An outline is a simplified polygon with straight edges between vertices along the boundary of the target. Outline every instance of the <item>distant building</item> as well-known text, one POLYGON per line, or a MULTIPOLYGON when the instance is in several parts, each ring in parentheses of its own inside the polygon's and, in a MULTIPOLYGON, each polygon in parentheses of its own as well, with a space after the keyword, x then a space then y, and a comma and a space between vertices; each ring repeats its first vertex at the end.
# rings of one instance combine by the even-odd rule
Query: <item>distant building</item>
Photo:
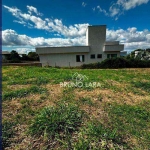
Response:
POLYGON ((122 51, 124 50, 124 46, 123 44, 119 44, 119 41, 106 41, 106 25, 101 25, 99 26, 88 26, 86 33, 86 46, 80 46, 60 47, 38 47, 36 48, 36 52, 39 56, 40 57, 40 61, 42 64, 42 66, 52 66, 69 67, 82 66, 80 65, 86 64, 100 62, 108 58, 120 57, 120 51, 122 51))
POLYGON ((2 62, 7 62, 8 60, 9 55, 10 57, 10 52, 8 51, 2 51, 2 62))
POLYGON ((140 59, 143 60, 150 60, 150 53, 149 49, 147 50, 135 50, 134 54, 134 58, 140 59))

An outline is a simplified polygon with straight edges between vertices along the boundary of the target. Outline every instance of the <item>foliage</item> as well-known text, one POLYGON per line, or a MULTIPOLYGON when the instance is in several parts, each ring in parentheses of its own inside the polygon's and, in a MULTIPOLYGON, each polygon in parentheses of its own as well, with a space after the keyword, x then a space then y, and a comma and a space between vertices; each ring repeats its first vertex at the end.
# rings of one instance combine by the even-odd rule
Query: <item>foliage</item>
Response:
POLYGON ((39 61, 39 57, 37 53, 35 52, 30 52, 27 54, 22 54, 22 56, 19 56, 18 52, 14 50, 12 50, 9 56, 7 56, 8 61, 9 59, 9 63, 20 63, 22 61, 39 61))
POLYGON ((27 54, 22 54, 21 60, 26 61, 30 60, 27 54))
POLYGON ((34 61, 39 61, 39 57, 37 53, 35 52, 29 52, 28 55, 29 60, 34 61))
POLYGON ((13 50, 12 50, 10 54, 9 58, 8 58, 10 63, 17 63, 21 62, 21 58, 17 52, 13 50))
POLYGON ((97 62, 99 63, 88 64, 84 64, 80 67, 83 69, 93 69, 104 68, 102 69, 111 68, 113 69, 118 68, 149 68, 150 66, 150 60, 148 61, 136 59, 128 58, 128 59, 121 57, 119 58, 115 58, 107 59, 101 62, 102 63, 97 62))

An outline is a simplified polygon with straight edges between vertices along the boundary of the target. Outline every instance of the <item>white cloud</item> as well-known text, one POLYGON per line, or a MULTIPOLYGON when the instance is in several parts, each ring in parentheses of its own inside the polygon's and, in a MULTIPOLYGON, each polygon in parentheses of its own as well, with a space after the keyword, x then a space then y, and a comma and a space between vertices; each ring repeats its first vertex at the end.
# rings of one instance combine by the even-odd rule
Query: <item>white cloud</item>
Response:
POLYGON ((103 9, 99 6, 97 6, 97 8, 99 11, 100 12, 104 13, 107 17, 108 15, 108 14, 105 9, 103 9))
MULTIPOLYGON (((14 22, 16 22, 26 26, 30 28, 34 28, 47 31, 50 32, 54 32, 54 34, 58 38, 50 38, 44 39, 46 38, 42 37, 33 38, 26 35, 21 35, 17 33, 13 30, 9 29, 2 31, 2 43, 7 46, 22 45, 26 46, 27 45, 36 47, 37 46, 60 46, 81 45, 85 45, 85 35, 87 27, 89 24, 88 23, 82 24, 76 24, 68 26, 65 26, 62 21, 62 20, 55 18, 57 19, 44 18, 43 20, 41 17, 32 15, 31 13, 24 13, 20 10, 17 8, 11 7, 13 8, 4 5, 4 6, 11 14, 19 20, 14 20, 14 22), (66 38, 61 38, 61 36, 63 36, 66 38)), ((111 40, 115 41, 117 40, 124 44, 125 44, 125 50, 128 50, 140 48, 146 48, 150 47, 150 31, 148 30, 138 31, 136 27, 132 27, 125 30, 121 29, 115 30, 111 30, 107 29, 107 40, 111 40)), ((116 16, 120 14, 121 8, 116 8, 119 10, 115 10, 116 4, 112 6, 112 13, 111 11, 112 16, 117 18, 116 16)), ((105 14, 105 15, 109 14, 106 11, 99 6, 93 9, 95 10, 96 9, 105 14)), ((30 10, 28 7, 28 11, 31 10, 35 13, 37 10, 37 14, 38 13, 37 9, 33 9, 30 5, 30 10)), ((120 2, 124 1, 118 0, 117 5, 119 5, 123 6, 124 5, 120 2)), ((130 0, 124 2, 128 3, 130 0)), ((139 3, 137 4, 141 4, 143 3, 139 3)))
POLYGON ((136 27, 131 27, 133 28, 129 28, 126 30, 121 29, 115 30, 110 30, 108 29, 106 33, 108 34, 106 36, 108 41, 112 41, 110 40, 116 41, 116 40, 121 42, 121 43, 125 44, 125 50, 132 50, 140 48, 144 49, 146 48, 150 48, 150 31, 148 30, 138 31, 136 27))
POLYGON ((35 46, 33 47, 40 46, 62 46, 79 45, 85 45, 85 35, 83 36, 70 39, 69 38, 65 39, 61 38, 50 38, 46 39, 43 37, 32 38, 28 36, 24 35, 20 35, 13 30, 9 29, 2 31, 2 40, 3 46, 17 46, 15 45, 20 46, 18 45, 23 46, 23 45, 26 46, 35 46))
POLYGON ((2 44, 5 45, 13 45, 11 46, 16 45, 29 45, 30 43, 29 42, 30 38, 28 36, 24 35, 18 35, 14 30, 8 29, 3 31, 2 32, 2 44))
MULTIPOLYGON (((86 27, 90 24, 75 24, 68 27, 64 25, 63 26, 62 20, 57 19, 53 19, 47 18, 43 19, 38 16, 38 17, 33 15, 28 12, 29 13, 23 13, 17 8, 9 7, 4 5, 5 8, 14 16, 20 20, 15 20, 15 22, 22 24, 30 28, 34 28, 42 30, 45 30, 49 32, 56 32, 60 34, 58 35, 62 35, 66 37, 71 38, 79 36, 79 37, 84 35, 86 31, 86 27)), ((32 8, 30 5, 30 9, 32 8)), ((38 13, 37 9, 36 10, 38 13)), ((29 7, 28 5, 27 7, 29 7)), ((35 8, 34 6, 33 8, 35 8)))
POLYGON ((124 1, 121 2, 121 0, 118 0, 118 4, 120 1, 121 3, 121 4, 125 10, 128 10, 136 7, 140 5, 145 4, 149 2, 149 0, 130 0, 123 2, 124 1))
POLYGON ((37 11, 37 8, 36 8, 32 6, 28 6, 27 4, 28 13, 31 14, 32 14, 33 11, 36 15, 42 16, 43 14, 37 11))
POLYGON ((31 47, 15 47, 12 49, 16 51, 20 54, 28 54, 26 53, 33 51, 31 52, 35 52, 35 48, 31 47))
POLYGON ((85 7, 87 4, 84 2, 82 2, 82 6, 85 7))
POLYGON ((117 0, 117 1, 116 3, 112 3, 112 4, 109 9, 109 13, 111 17, 114 17, 119 18, 117 17, 121 15, 125 12, 123 11, 127 11, 143 4, 146 4, 150 1, 148 0, 117 0))
MULTIPOLYGON (((47 38, 41 37, 33 38, 26 35, 21 35, 17 33, 13 30, 9 29, 2 31, 2 41, 3 45, 8 46, 16 46, 14 45, 20 46, 24 45, 25 46, 34 46, 32 47, 41 46, 48 46, 53 47, 62 46, 81 45, 85 45, 86 38, 84 32, 83 36, 77 36, 73 38, 47 38)), ((133 50, 139 48, 145 49, 146 48, 150 48, 150 31, 148 30, 138 31, 137 28, 133 27, 125 30, 121 29, 115 30, 111 30, 107 29, 106 36, 107 41, 120 41, 120 43, 125 44, 125 50, 133 50)))

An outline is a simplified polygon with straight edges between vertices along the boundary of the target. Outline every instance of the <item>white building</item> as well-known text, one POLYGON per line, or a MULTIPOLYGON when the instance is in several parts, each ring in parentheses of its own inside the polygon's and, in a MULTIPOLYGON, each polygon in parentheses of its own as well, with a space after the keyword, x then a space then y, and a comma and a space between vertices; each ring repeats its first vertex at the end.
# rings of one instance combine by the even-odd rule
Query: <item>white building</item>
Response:
POLYGON ((120 57, 120 50, 121 52, 124 48, 124 46, 123 44, 119 44, 119 41, 106 41, 106 25, 102 25, 98 26, 88 26, 86 33, 86 46, 80 46, 60 47, 38 47, 37 46, 36 51, 40 58, 40 62, 42 63, 42 66, 51 66, 70 67, 81 66, 82 64, 86 64, 100 62, 106 59, 106 58, 119 57, 120 57))

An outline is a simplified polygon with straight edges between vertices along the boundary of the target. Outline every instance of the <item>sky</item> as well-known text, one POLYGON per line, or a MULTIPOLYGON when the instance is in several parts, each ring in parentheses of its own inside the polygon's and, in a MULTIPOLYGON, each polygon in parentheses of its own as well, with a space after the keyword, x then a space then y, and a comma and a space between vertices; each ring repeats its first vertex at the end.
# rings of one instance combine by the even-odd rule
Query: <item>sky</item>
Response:
POLYGON ((9 50, 7 51, 15 50, 19 53, 27 53, 30 51, 35 51, 35 47, 44 46, 56 47, 59 46, 66 46, 85 45, 86 39, 86 32, 87 26, 92 25, 107 25, 106 38, 107 41, 120 41, 120 43, 125 45, 124 50, 130 52, 134 50, 139 48, 143 49, 150 48, 150 0, 84 0, 20 0, 2 0, 2 50, 9 50))

